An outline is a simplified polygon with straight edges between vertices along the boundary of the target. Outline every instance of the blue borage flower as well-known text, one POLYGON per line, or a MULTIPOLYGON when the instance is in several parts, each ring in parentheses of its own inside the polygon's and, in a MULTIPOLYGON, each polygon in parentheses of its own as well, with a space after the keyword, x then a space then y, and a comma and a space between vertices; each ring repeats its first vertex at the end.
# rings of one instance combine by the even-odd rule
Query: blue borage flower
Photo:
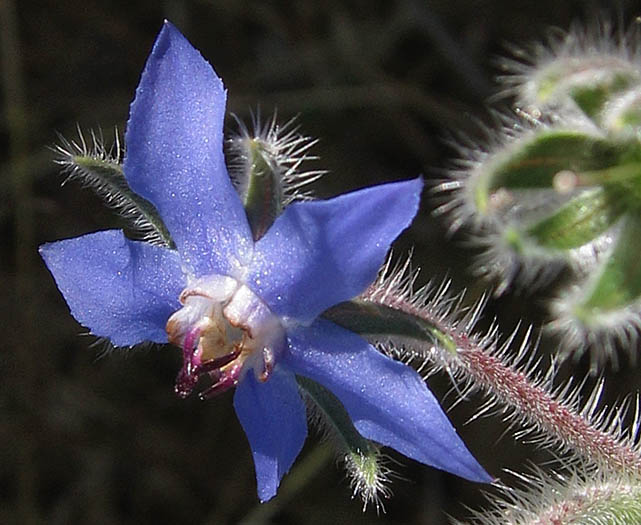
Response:
POLYGON ((171 23, 165 23, 149 57, 132 105, 126 135, 125 176, 132 190, 155 206, 175 242, 176 250, 127 239, 121 231, 109 230, 44 245, 39 249, 74 317, 95 335, 108 338, 115 346, 128 347, 146 341, 177 344, 184 352, 184 363, 175 388, 181 396, 190 394, 202 376, 210 377, 213 384, 202 393, 205 398, 235 386, 234 406, 253 453, 260 501, 270 500, 301 450, 307 433, 306 413, 295 377, 301 375, 326 387, 341 401, 359 432, 368 439, 393 448, 411 458, 475 481, 487 482, 491 479, 468 451, 416 371, 378 352, 360 336, 318 316, 326 309, 360 294, 375 278, 392 241, 410 224, 418 208, 422 179, 372 187, 324 201, 295 202, 287 207, 262 238, 254 242, 241 201, 229 179, 222 148, 226 91, 211 67, 171 23))

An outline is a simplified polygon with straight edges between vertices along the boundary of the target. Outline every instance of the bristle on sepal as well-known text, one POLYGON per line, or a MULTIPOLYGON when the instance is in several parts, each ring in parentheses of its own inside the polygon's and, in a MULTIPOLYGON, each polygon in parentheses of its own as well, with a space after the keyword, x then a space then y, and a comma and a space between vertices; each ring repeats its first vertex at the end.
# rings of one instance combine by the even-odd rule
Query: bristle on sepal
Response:
POLYGON ((384 513, 385 509, 383 500, 388 499, 393 495, 389 486, 392 477, 399 477, 387 466, 391 459, 382 454, 380 447, 373 444, 367 451, 350 451, 345 454, 343 461, 348 474, 352 491, 352 497, 361 499, 364 512, 369 505, 373 505, 377 513, 384 513))
POLYGON ((118 131, 116 130, 112 148, 105 147, 102 134, 91 131, 89 142, 78 127, 78 140, 68 140, 60 136, 60 142, 52 148, 57 157, 55 162, 62 167, 62 172, 66 177, 63 184, 70 180, 77 180, 94 191, 112 208, 129 221, 134 235, 152 244, 175 248, 169 232, 154 206, 148 201, 137 194, 129 187, 121 165, 124 153, 121 147, 118 131))
POLYGON ((279 196, 281 209, 296 200, 309 200, 313 195, 305 188, 326 174, 323 170, 302 171, 302 165, 307 162, 317 160, 317 156, 312 155, 309 151, 318 141, 301 134, 294 117, 283 124, 278 124, 276 113, 264 122, 261 121, 260 110, 252 114, 252 124, 250 129, 235 115, 238 130, 227 142, 230 174, 243 200, 248 193, 252 172, 258 167, 256 163, 262 164, 263 170, 269 170, 278 186, 273 192, 279 196))
POLYGON ((357 431, 344 407, 332 393, 317 383, 298 375, 297 380, 301 391, 307 401, 311 421, 323 434, 334 442, 339 458, 345 466, 350 482, 353 497, 360 497, 364 512, 371 503, 378 512, 384 512, 383 500, 392 496, 388 485, 393 477, 397 477, 389 467, 391 460, 382 453, 380 446, 366 439, 357 431))
POLYGON ((641 82, 641 72, 638 67, 641 50, 639 35, 639 24, 631 24, 628 29, 612 21, 602 14, 588 25, 575 23, 568 32, 556 28, 551 31, 544 42, 524 47, 511 46, 512 58, 500 59, 499 66, 504 73, 498 78, 504 85, 501 95, 516 96, 517 105, 537 114, 568 109, 568 103, 573 104, 589 117, 601 123, 607 122, 603 112, 608 112, 612 101, 641 82))

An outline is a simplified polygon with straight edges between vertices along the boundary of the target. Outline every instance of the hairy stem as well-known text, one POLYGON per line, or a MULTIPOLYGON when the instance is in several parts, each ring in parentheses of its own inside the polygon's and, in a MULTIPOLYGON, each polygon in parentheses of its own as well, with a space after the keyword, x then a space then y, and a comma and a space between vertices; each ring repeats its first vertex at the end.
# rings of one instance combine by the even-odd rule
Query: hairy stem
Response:
POLYGON ((521 417, 533 424, 548 436, 568 448, 579 453, 589 461, 607 466, 620 471, 632 471, 641 474, 641 456, 632 446, 596 425, 579 410, 543 386, 530 380, 527 374, 507 366, 502 359, 471 343, 463 338, 458 354, 461 366, 475 383, 503 404, 508 406, 521 417))
POLYGON ((532 525, 538 525, 572 523, 584 523, 591 519, 595 520, 601 517, 608 517, 615 523, 631 523, 641 519, 641 507, 639 486, 614 482, 610 483, 601 483, 580 485, 569 489, 562 499, 551 504, 546 508, 535 518, 528 523, 532 525))
POLYGON ((423 320, 442 332, 446 340, 453 341, 456 346, 455 352, 439 343, 439 338, 434 338, 433 343, 404 341, 397 346, 392 338, 390 343, 394 351, 406 359, 417 358, 446 370, 450 375, 484 392, 489 399, 488 405, 499 405, 515 420, 524 424, 527 430, 539 433, 544 441, 563 451, 570 451, 583 459, 602 467, 641 476, 641 456, 635 443, 635 432, 625 433, 621 421, 621 412, 607 414, 596 410, 600 389, 596 389, 585 404, 578 403, 576 391, 572 393, 570 387, 554 389, 548 376, 544 379, 519 364, 531 349, 526 340, 521 346, 521 351, 515 356, 508 356, 508 350, 512 350, 512 339, 503 345, 498 345, 496 329, 484 336, 471 334, 471 330, 480 316, 481 305, 473 309, 462 319, 452 319, 451 310, 456 301, 447 298, 441 290, 430 298, 427 288, 414 293, 405 286, 394 288, 393 283, 402 283, 404 279, 383 277, 364 294, 362 299, 386 306, 423 320))

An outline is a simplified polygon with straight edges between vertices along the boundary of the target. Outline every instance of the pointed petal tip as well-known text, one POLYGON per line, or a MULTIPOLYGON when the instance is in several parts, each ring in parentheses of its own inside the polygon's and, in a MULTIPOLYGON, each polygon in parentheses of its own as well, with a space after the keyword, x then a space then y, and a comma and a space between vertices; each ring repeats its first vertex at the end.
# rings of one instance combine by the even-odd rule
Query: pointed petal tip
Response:
POLYGON ((178 255, 170 250, 127 239, 120 230, 105 230, 70 239, 44 244, 39 249, 45 263, 73 316, 81 325, 89 329, 92 335, 107 338, 117 347, 129 347, 145 341, 165 343, 167 339, 165 328, 167 319, 176 308, 180 292, 184 286, 184 278, 178 255))
POLYGON ((167 19, 164 19, 161 29, 156 39, 156 43, 161 40, 166 39, 174 40, 178 39, 187 40, 183 34, 172 22, 167 19))
POLYGON ((323 319, 314 322, 311 326, 290 331, 288 352, 282 358, 284 364, 295 373, 316 381, 332 392, 343 404, 358 431, 366 438, 394 449, 410 458, 474 482, 488 483, 493 480, 469 451, 421 377, 411 368, 380 353, 359 336, 323 319))
MULTIPOLYGON (((217 89, 225 91, 222 80, 217 74, 207 59, 203 57, 199 50, 194 47, 186 36, 168 19, 164 19, 162 26, 154 42, 151 53, 147 60, 145 70, 150 69, 150 62, 154 59, 159 59, 173 46, 175 46, 175 59, 178 62, 173 66, 183 66, 200 67, 198 63, 204 63, 205 70, 213 72, 213 81, 218 84, 217 89)), ((146 72, 143 71, 143 78, 146 72)))
POLYGON ((462 469, 453 468, 448 471, 471 482, 480 483, 492 483, 498 479, 487 473, 483 467, 475 460, 468 451, 467 454, 474 464, 469 464, 469 461, 462 465, 462 469))
POLYGON ((258 493, 258 498, 260 503, 262 504, 267 502, 274 498, 277 492, 277 489, 273 490, 270 486, 270 490, 266 490, 262 489, 259 486, 258 493))
MULTIPOLYGON (((412 179, 403 180, 372 187, 373 188, 389 188, 389 198, 394 198, 398 199, 397 207, 403 208, 398 205, 404 201, 405 205, 404 212, 406 226, 402 231, 410 225, 414 219, 419 209, 422 192, 424 188, 424 179, 421 174, 417 177, 412 179)), ((402 214, 402 211, 397 212, 402 214)))
MULTIPOLYGON (((425 462, 422 458, 418 457, 414 458, 422 462, 450 473, 474 483, 492 483, 497 479, 489 474, 477 460, 458 434, 453 426, 449 425, 449 430, 445 433, 449 435, 447 451, 447 456, 442 456, 435 462, 425 462)), ((440 441, 443 443, 443 436, 440 441)))
MULTIPOLYGON (((407 179, 380 185, 382 187, 394 188, 401 194, 409 194, 413 196, 415 200, 411 203, 414 205, 415 210, 417 210, 420 203, 420 199, 424 188, 424 177, 420 175, 412 179, 407 179)), ((377 185, 372 188, 378 187, 377 185)))
POLYGON ((173 43, 178 43, 182 42, 187 44, 188 48, 192 47, 180 30, 169 21, 166 18, 163 22, 161 29, 156 38, 149 58, 162 56, 173 43))
POLYGON ((423 175, 420 175, 413 179, 411 179, 407 182, 413 182, 416 186, 420 193, 424 186, 424 179, 423 175))
POLYGON ((204 57, 172 23, 166 20, 154 44, 143 71, 130 112, 125 135, 125 154, 123 169, 128 183, 133 191, 153 204, 162 218, 187 268, 197 276, 214 273, 229 274, 233 260, 243 251, 251 238, 244 208, 228 176, 223 150, 223 126, 225 113, 226 93, 222 80, 204 57))
POLYGON ((283 476, 289 471, 302 448, 307 435, 307 423, 305 407, 300 396, 294 376, 282 369, 277 369, 275 374, 266 383, 258 383, 250 372, 239 384, 234 395, 234 406, 239 420, 248 439, 253 456, 256 476, 258 498, 263 503, 273 498, 276 494, 283 476))

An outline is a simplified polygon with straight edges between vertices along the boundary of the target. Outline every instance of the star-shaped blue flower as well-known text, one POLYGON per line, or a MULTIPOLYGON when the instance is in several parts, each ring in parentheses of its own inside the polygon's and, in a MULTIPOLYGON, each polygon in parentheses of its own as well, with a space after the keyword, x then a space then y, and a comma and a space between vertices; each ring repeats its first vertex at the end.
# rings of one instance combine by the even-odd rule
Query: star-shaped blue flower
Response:
POLYGON ((227 174, 222 145, 226 93, 222 83, 208 63, 171 24, 165 23, 149 57, 132 106, 126 134, 125 176, 132 189, 155 206, 174 239, 176 250, 127 239, 121 231, 109 230, 44 245, 40 251, 76 319, 98 336, 109 338, 115 346, 131 346, 146 341, 175 343, 183 348, 185 362, 176 386, 179 393, 186 396, 203 374, 214 380, 206 395, 235 386, 234 405, 253 452, 260 501, 273 498, 283 475, 290 469, 307 436, 306 413, 294 375, 304 376, 328 388, 343 404, 358 431, 368 439, 393 448, 411 458, 475 481, 492 480, 467 450, 425 384, 414 370, 381 354, 359 336, 319 317, 327 308, 359 295, 374 279, 392 241, 410 224, 417 210, 423 182, 419 179, 369 188, 324 201, 298 202, 288 206, 262 238, 254 242, 242 203, 227 174))

